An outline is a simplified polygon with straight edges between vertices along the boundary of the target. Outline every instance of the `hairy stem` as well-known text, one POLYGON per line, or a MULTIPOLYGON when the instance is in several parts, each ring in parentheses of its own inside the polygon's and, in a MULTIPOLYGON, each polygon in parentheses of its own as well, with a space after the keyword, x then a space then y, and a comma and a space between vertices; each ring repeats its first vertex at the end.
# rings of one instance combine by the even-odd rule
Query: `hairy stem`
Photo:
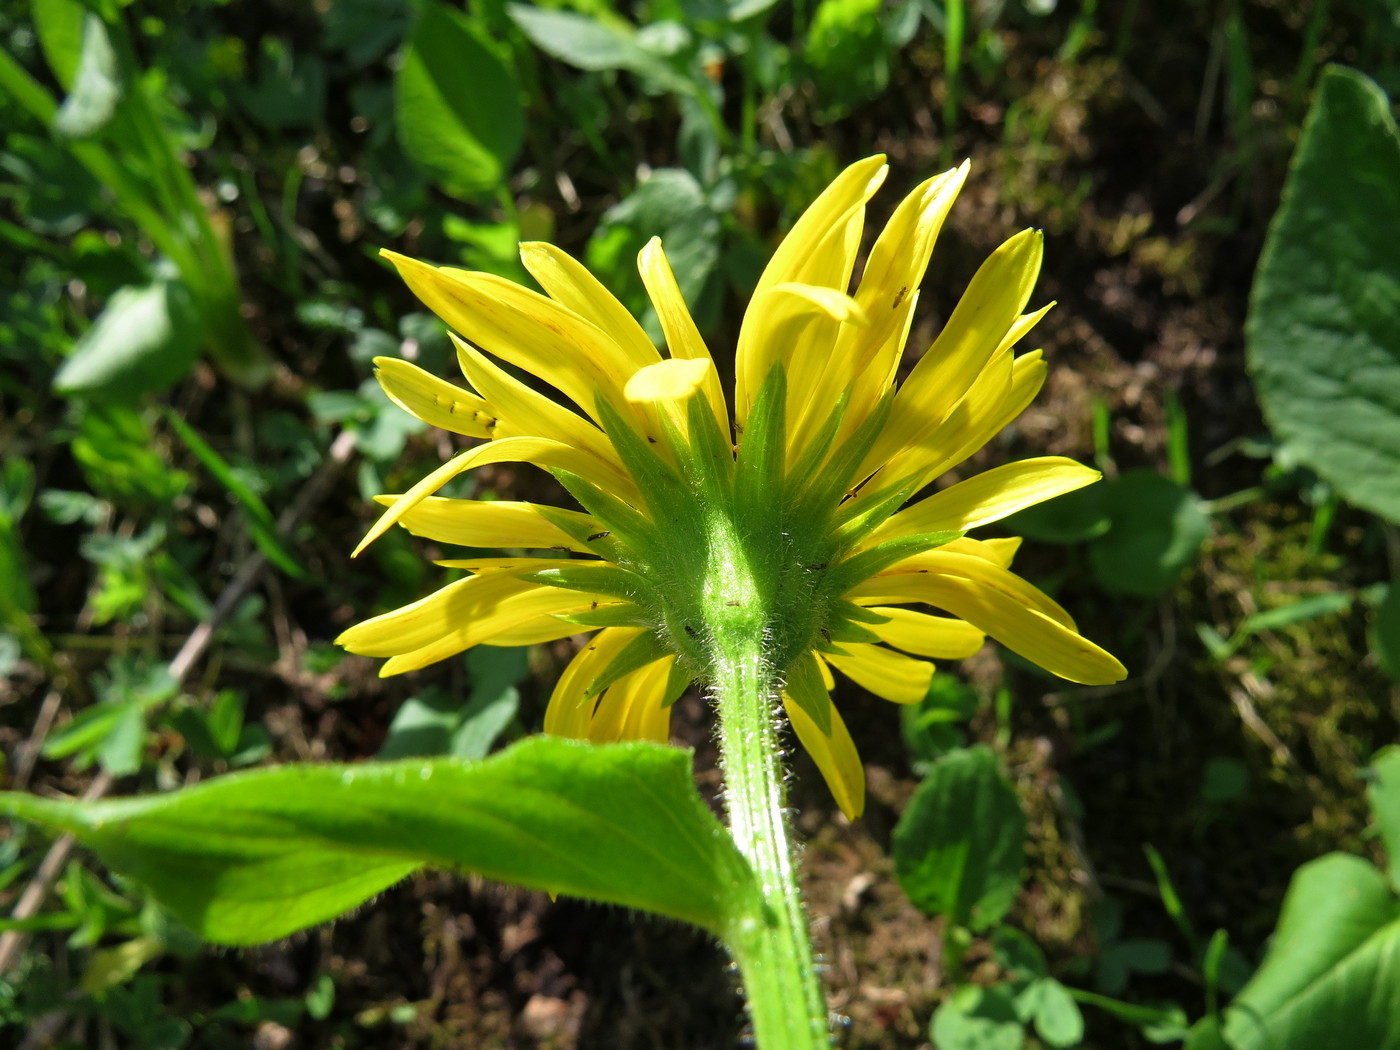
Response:
POLYGON ((719 736, 731 831, 737 846, 756 872, 762 895, 762 911, 738 918, 724 938, 739 968, 750 1009, 756 1045, 763 1050, 828 1050, 830 1043, 826 1009, 816 973, 810 938, 797 884, 793 851, 783 805, 784 785, 775 712, 775 684, 762 652, 761 635, 755 633, 724 647, 712 682, 719 713, 719 736))

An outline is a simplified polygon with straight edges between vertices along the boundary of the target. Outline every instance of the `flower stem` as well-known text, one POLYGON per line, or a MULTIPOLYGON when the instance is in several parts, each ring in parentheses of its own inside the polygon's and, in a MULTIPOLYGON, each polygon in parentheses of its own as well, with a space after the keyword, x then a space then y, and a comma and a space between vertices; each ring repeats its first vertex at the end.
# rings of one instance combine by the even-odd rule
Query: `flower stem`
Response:
POLYGON ((755 632, 745 641, 733 637, 718 663, 712 684, 719 713, 719 737, 731 832, 736 844, 755 871, 762 895, 762 908, 738 917, 723 937, 739 968, 749 1006, 758 1050, 829 1050, 830 1040, 826 1009, 816 973, 808 928, 797 885, 796 872, 783 803, 784 788, 775 707, 775 684, 762 651, 761 635, 755 632))

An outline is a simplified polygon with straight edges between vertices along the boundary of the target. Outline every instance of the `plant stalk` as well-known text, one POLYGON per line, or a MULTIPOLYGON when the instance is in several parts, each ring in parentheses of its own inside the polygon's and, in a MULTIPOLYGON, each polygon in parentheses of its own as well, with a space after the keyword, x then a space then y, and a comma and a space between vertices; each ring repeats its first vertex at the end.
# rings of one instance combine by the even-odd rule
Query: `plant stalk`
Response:
POLYGON ((759 1050, 829 1050, 830 1040, 826 1008, 816 972, 808 928, 799 893, 792 846, 784 810, 783 771, 776 713, 776 686, 762 650, 760 631, 727 645, 715 671, 713 690, 719 716, 719 739, 731 833, 738 848, 755 871, 762 898, 761 911, 743 914, 723 937, 739 969, 751 1014, 755 1043, 759 1050))

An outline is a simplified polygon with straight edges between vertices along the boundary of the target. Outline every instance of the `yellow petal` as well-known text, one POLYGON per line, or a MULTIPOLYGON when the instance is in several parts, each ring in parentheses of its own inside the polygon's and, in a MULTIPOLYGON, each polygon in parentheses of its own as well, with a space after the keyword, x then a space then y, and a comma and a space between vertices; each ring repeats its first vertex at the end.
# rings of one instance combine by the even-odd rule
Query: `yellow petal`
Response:
POLYGON ((705 359, 678 359, 674 358, 657 362, 638 371, 628 381, 624 391, 628 402, 647 403, 662 401, 684 402, 704 388, 707 380, 714 370, 713 363, 705 359))
POLYGON ((842 645, 847 655, 823 654, 823 659, 875 695, 899 704, 913 704, 921 702, 927 694, 935 669, 931 663, 883 648, 876 644, 848 643, 842 645))
POLYGON ((380 356, 374 359, 376 377, 388 397, 401 408, 429 425, 467 436, 485 438, 491 437, 497 420, 485 400, 473 393, 432 375, 416 365, 400 359, 380 356))
POLYGON ((777 284, 795 279, 809 264, 814 245, 824 241, 832 230, 846 226, 852 216, 868 202, 883 182, 888 171, 884 155, 875 155, 850 165, 840 173, 803 213, 772 255, 756 286, 755 295, 777 284))
POLYGON ((373 657, 390 657, 415 652, 446 639, 461 640, 456 652, 486 640, 496 631, 534 617, 583 608, 598 597, 524 581, 508 572, 469 577, 458 580, 407 606, 374 617, 342 632, 335 642, 352 652, 373 657))
POLYGON ((945 552, 967 554, 977 557, 1003 569, 1009 569, 1022 541, 1020 537, 1003 537, 981 540, 965 537, 961 537, 942 545, 937 549, 945 552))
POLYGON ((705 379, 704 392, 721 432, 730 433, 730 422, 718 372, 714 369, 712 357, 689 311, 659 238, 653 237, 638 255, 638 269, 663 331, 671 359, 710 361, 711 367, 705 379))
POLYGON ((485 557, 437 560, 433 563, 445 568, 468 571, 474 575, 482 575, 490 573, 506 572, 517 575, 548 569, 557 569, 564 566, 574 567, 581 564, 596 565, 599 559, 576 560, 564 558, 519 557, 507 556, 503 557, 485 557))
POLYGON ((625 475, 589 454, 547 438, 517 437, 496 440, 462 452, 435 470, 398 498, 371 528, 351 556, 356 556, 421 502, 456 476, 476 466, 505 462, 529 462, 546 469, 557 468, 567 470, 617 494, 631 494, 635 500, 635 488, 625 475))
MULTIPOLYGON (((398 523, 415 535, 441 542, 478 548, 519 548, 562 549, 586 552, 586 548, 541 515, 536 505, 529 502, 457 499, 429 496, 403 514, 398 523)), ((599 531, 600 527, 589 515, 552 507, 552 512, 579 521, 590 533, 599 531)), ((400 496, 391 494, 374 497, 381 505, 392 505, 400 496)))
MULTIPOLYGON (((527 646, 554 641, 583 633, 588 629, 551 615, 540 619, 526 622, 514 627, 504 629, 493 635, 489 644, 493 646, 506 647, 527 646)), ((598 608, 604 607, 604 603, 599 601, 598 608)), ((592 609, 592 603, 587 608, 592 609)))
POLYGON ((1014 366, 1011 351, 993 358, 964 395, 941 421, 907 415, 891 415, 865 462, 860 473, 879 468, 857 498, 863 500, 878 498, 885 485, 901 484, 912 494, 948 467, 950 461, 960 462, 960 450, 984 434, 992 419, 1000 419, 1013 388, 1014 366))
POLYGON ((623 649, 642 632, 641 628, 614 627, 601 630, 575 655, 560 676, 550 697, 544 718, 543 729, 547 734, 587 740, 589 725, 597 697, 588 695, 589 687, 623 649))
POLYGON ((875 242, 864 267, 856 296, 870 322, 867 329, 848 328, 841 330, 835 349, 828 357, 819 388, 813 392, 812 404, 830 404, 842 390, 849 390, 849 402, 841 433, 850 433, 858 427, 883 392, 898 363, 914 305, 938 234, 967 176, 969 165, 965 161, 961 166, 928 179, 905 197, 875 242))
POLYGON ((548 437, 589 453, 621 472, 622 468, 612 445, 598 427, 552 399, 528 387, 457 336, 451 335, 462 371, 487 400, 498 418, 494 436, 498 439, 523 436, 539 436, 548 437))
POLYGON ((612 337, 628 360, 631 370, 643 368, 661 359, 656 348, 632 314, 579 262, 555 246, 542 242, 525 242, 520 245, 520 256, 526 268, 550 297, 612 337))
POLYGON ((647 674, 648 678, 638 685, 638 698, 633 702, 632 712, 625 730, 625 739, 647 740, 663 744, 668 743, 670 738, 669 727, 672 707, 664 704, 666 688, 675 657, 667 656, 650 667, 642 669, 638 674, 647 674))
POLYGON ((596 420, 594 400, 597 390, 620 404, 622 387, 633 369, 631 359, 612 337, 556 301, 495 275, 451 268, 435 267, 389 251, 383 251, 418 298, 453 329, 474 344, 552 384, 596 420))
POLYGON ((961 659, 971 656, 981 649, 985 641, 985 634, 964 620, 932 615, 894 606, 870 606, 870 611, 889 618, 886 622, 865 625, 884 642, 905 651, 921 656, 946 659, 961 659))
POLYGON ((902 560, 879 574, 876 579, 898 575, 945 575, 967 578, 1000 591, 1012 598, 1073 630, 1075 623, 1066 611, 1036 587, 992 561, 981 556, 953 551, 945 547, 919 553, 902 560))
POLYGON ((461 452, 422 478, 404 494, 400 495, 384 514, 379 518, 352 552, 351 558, 356 557, 419 503, 454 478, 477 464, 492 444, 484 444, 461 452))
MULTIPOLYGON (((846 289, 860 240, 864 206, 882 182, 888 170, 881 155, 855 163, 844 170, 806 210, 775 251, 760 278, 741 326, 735 361, 735 412, 737 425, 744 426, 754 396, 775 362, 784 361, 792 347, 771 337, 774 325, 768 311, 772 304, 765 293, 786 282, 819 285, 842 293, 846 289)), ((825 347, 835 335, 833 324, 818 325, 819 342, 825 347)))
POLYGON ((625 676, 607 688, 599 697, 588 732, 588 739, 598 743, 608 743, 636 739, 651 740, 658 743, 668 743, 670 709, 662 706, 669 669, 675 658, 667 656, 657 660, 625 676))
POLYGON ((1040 457, 997 467, 951 486, 895 514, 871 536, 871 543, 914 534, 950 531, 963 532, 995 521, 1021 510, 1090 484, 1101 477, 1100 472, 1063 457, 1040 457))
POLYGON ((842 811, 848 819, 854 820, 863 813, 865 798, 865 776, 857 751, 848 730, 834 706, 831 711, 831 734, 823 734, 815 722, 800 707, 785 696, 784 707, 798 740, 813 759, 842 811))
POLYGON ((1012 364, 1010 386, 999 402, 992 402, 989 410, 980 410, 964 429, 962 445, 939 460, 926 465, 920 486, 963 462, 982 448, 1008 425, 1022 414, 1034 399, 1043 385, 1048 371, 1040 349, 1018 356, 1012 364))
POLYGON ((1126 671, 1116 658, 1069 628, 1006 593, 979 580, 931 573, 876 577, 857 586, 852 594, 876 598, 883 602, 923 602, 945 610, 977 626, 1009 648, 1048 671, 1070 681, 1090 685, 1110 684, 1126 678, 1126 671))
POLYGON ((1054 300, 1042 307, 1019 317, 1006 334, 998 347, 998 352, 1010 349, 1023 337, 1057 304, 1054 300))
POLYGON ((419 669, 482 643, 518 644, 567 636, 578 631, 576 626, 567 632, 554 615, 582 612, 608 599, 603 596, 526 583, 528 590, 506 591, 506 582, 523 583, 507 573, 468 577, 466 582, 481 581, 477 600, 466 607, 465 618, 455 617, 450 631, 430 643, 411 650, 403 649, 383 665, 379 676, 386 677, 419 669), (492 595, 485 594, 487 584, 499 582, 500 590, 492 595))
POLYGON ((1043 236, 1039 230, 1026 230, 1005 242, 982 264, 940 335, 916 365, 902 387, 895 408, 895 415, 909 414, 929 420, 942 420, 977 378, 1017 322, 1038 276, 1043 250, 1043 236))
MULTIPOLYGON (((831 352, 837 334, 843 324, 867 325, 868 321, 855 299, 833 288, 795 282, 785 282, 755 294, 746 313, 736 369, 746 369, 735 374, 743 391, 736 394, 736 406, 742 406, 744 420, 751 408, 751 400, 757 393, 773 364, 781 362, 787 371, 789 399, 797 406, 805 405, 821 364, 831 352), (762 351, 745 351, 745 338, 763 347, 762 351)), ((791 412, 795 419, 800 413, 800 407, 791 412)))
MULTIPOLYGON (((796 302, 782 303, 770 298, 770 316, 759 337, 788 348, 783 356, 788 380, 789 417, 794 421, 810 418, 823 422, 844 386, 828 390, 821 381, 843 334, 852 331, 865 335, 871 324, 863 307, 855 298, 835 288, 791 282, 775 286, 767 294, 768 298, 786 294, 794 297, 796 302)), ((790 453, 800 452, 800 438, 788 440, 790 453)))

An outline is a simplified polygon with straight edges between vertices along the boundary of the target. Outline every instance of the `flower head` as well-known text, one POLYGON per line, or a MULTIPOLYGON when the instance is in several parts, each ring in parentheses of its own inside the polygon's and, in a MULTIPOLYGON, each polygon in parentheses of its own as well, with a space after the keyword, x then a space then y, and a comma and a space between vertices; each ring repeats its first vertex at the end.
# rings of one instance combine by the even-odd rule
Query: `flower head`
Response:
POLYGON ((1026 311, 1041 259, 1041 234, 1029 229, 1009 239, 982 265, 942 331, 899 384, 896 375, 935 238, 967 174, 967 164, 929 179, 905 198, 876 240, 852 291, 865 207, 888 171, 878 155, 846 168, 803 214, 765 268, 742 322, 735 358, 732 417, 714 360, 692 320, 658 239, 640 252, 639 269, 665 337, 664 356, 623 306, 579 263, 548 244, 522 244, 522 260, 546 295, 492 275, 437 267, 386 252, 416 295, 450 326, 468 391, 398 359, 378 358, 378 378, 393 401, 428 424, 482 440, 400 495, 380 497, 389 506, 355 553, 396 524, 434 540, 474 547, 537 550, 539 555, 443 562, 466 575, 419 601, 352 627, 337 640, 353 652, 387 658, 382 675, 411 671, 479 644, 522 645, 596 631, 563 672, 548 703, 545 731, 597 741, 668 738, 670 707, 691 681, 706 681, 733 636, 761 637, 767 672, 794 728, 848 816, 863 809, 864 775, 852 740, 830 699, 834 669, 880 697, 908 705, 925 697, 937 659, 969 657, 991 636, 1057 676, 1088 685, 1118 681, 1126 673, 1117 659, 1082 637, 1063 608, 1008 569, 1019 540, 968 538, 967 531, 1098 479, 1098 473, 1062 457, 1044 457, 1005 465, 908 502, 978 450, 1029 405, 1046 375, 1040 351, 1015 355, 1013 348, 1050 307, 1026 311), (434 496, 448 480, 475 466, 524 461, 551 471, 582 509, 434 496), (513 377, 500 360, 553 385, 564 400, 544 396, 513 377))

